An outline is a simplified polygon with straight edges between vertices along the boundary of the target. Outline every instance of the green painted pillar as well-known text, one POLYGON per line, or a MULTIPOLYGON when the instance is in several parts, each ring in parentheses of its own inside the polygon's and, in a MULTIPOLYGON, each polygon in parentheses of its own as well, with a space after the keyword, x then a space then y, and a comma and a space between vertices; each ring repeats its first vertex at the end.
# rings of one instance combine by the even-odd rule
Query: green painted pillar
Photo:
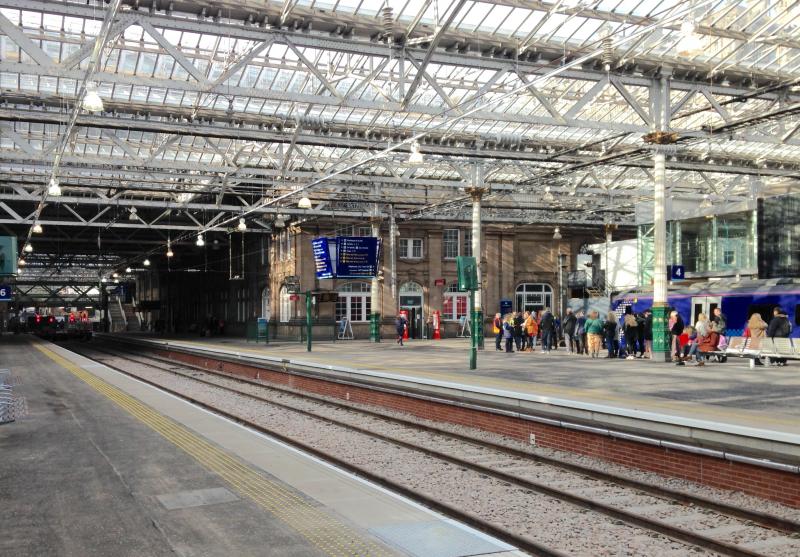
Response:
POLYGON ((653 325, 652 327, 653 341, 652 349, 654 361, 660 361, 667 362, 671 361, 672 357, 670 342, 670 334, 668 325, 669 319, 669 308, 665 305, 655 305, 652 309, 653 313, 653 325))
MULTIPOLYGON (((482 309, 474 309, 472 312, 471 331, 473 336, 476 337, 476 344, 478 349, 481 350, 484 348, 484 338, 483 315, 482 309)), ((479 291, 472 295, 480 295, 479 291)))
POLYGON ((307 291, 305 295, 306 295, 306 319, 307 351, 310 352, 312 351, 312 303, 313 299, 311 291, 307 291))
POLYGON ((379 313, 370 313, 370 340, 377 343, 381 342, 381 332, 380 328, 381 314, 379 313))
POLYGON ((475 370, 477 366, 478 334, 478 331, 475 325, 477 316, 480 312, 475 309, 475 291, 470 289, 469 294, 471 324, 471 342, 469 364, 469 370, 475 370))

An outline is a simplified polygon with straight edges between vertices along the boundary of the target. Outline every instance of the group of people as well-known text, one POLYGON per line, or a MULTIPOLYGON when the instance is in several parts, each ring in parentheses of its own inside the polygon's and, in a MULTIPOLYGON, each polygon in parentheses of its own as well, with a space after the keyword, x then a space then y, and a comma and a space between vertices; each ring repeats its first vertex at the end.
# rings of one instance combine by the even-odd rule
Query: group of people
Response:
POLYGON ((498 313, 494 316, 493 325, 496 350, 511 353, 515 351, 534 351, 540 344, 541 352, 546 353, 557 347, 563 337, 563 345, 569 353, 586 354, 597 358, 603 346, 607 351, 607 358, 626 357, 630 359, 641 358, 651 354, 652 334, 652 313, 648 310, 636 315, 628 308, 621 324, 614 312, 609 312, 604 321, 595 310, 587 315, 582 311, 574 312, 568 308, 563 319, 558 319, 548 307, 540 311, 511 313, 504 316, 498 313), (620 331, 626 339, 626 347, 624 351, 620 350, 620 331))

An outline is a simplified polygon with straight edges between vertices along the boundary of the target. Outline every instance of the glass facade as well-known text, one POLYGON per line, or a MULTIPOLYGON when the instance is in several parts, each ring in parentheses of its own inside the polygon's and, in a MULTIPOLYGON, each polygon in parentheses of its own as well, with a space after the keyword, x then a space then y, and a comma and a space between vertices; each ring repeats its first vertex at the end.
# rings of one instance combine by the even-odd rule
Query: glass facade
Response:
POLYGON ((759 252, 758 270, 760 278, 769 278, 796 277, 800 276, 800 195, 787 195, 759 200, 758 246, 759 252))

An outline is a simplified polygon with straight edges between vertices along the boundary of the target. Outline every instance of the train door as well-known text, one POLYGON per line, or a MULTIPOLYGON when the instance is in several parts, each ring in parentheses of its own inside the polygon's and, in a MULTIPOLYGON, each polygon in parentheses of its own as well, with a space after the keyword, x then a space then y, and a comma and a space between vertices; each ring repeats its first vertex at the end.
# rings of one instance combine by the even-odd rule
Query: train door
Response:
POLYGON ((713 312, 715 308, 721 308, 721 297, 702 296, 704 297, 693 297, 691 305, 691 324, 695 324, 697 322, 697 318, 700 313, 705 314, 710 320, 713 316, 713 312))
POLYGON ((399 309, 408 311, 408 320, 409 334, 410 338, 422 338, 423 330, 423 291, 422 286, 414 282, 407 282, 400 286, 399 309))

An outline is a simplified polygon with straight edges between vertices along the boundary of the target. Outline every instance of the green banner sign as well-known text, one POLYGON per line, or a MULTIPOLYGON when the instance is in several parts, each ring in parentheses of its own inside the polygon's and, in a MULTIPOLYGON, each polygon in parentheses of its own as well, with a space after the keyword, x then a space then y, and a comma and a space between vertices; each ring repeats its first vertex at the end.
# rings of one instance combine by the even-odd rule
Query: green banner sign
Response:
POLYGON ((16 275, 18 271, 17 266, 18 255, 17 244, 17 238, 14 236, 0 236, 0 276, 12 275, 16 275))

